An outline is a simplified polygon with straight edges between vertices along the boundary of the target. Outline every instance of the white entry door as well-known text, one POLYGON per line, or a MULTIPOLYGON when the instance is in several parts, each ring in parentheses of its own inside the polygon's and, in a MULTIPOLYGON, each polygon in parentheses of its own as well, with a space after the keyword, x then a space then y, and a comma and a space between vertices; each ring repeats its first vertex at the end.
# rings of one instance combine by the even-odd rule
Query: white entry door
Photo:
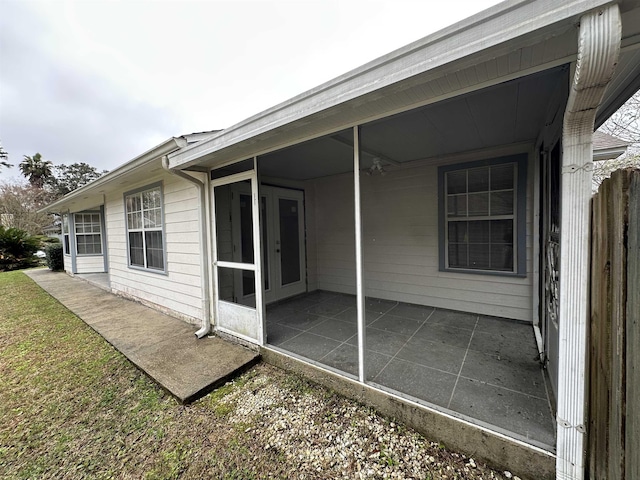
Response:
POLYGON ((299 190, 267 186, 262 186, 261 191, 263 198, 262 214, 263 224, 262 232, 263 238, 263 251, 265 270, 265 302, 269 303, 301 293, 306 292, 306 263, 303 192, 299 190))
MULTIPOLYGON (((262 263, 265 303, 271 303, 306 291, 306 264, 303 191, 263 185, 260 189, 262 263)), ((249 218, 249 207, 252 198, 248 184, 234 184, 232 195, 232 209, 233 251, 238 261, 252 261, 253 257, 251 248, 252 240, 251 222, 249 218)), ((255 287, 239 270, 235 275, 234 290, 241 293, 238 302, 247 305, 255 305, 255 287)))

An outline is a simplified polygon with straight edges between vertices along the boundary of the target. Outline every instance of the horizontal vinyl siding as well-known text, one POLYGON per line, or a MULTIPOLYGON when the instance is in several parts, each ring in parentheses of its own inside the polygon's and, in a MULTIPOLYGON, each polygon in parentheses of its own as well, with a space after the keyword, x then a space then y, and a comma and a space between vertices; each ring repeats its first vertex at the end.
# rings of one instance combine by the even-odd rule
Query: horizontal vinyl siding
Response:
POLYGON ((313 234, 314 244, 307 246, 308 257, 315 258, 315 279, 309 281, 309 285, 317 285, 317 289, 354 294, 356 282, 354 211, 353 180, 353 175, 339 175, 332 177, 325 177, 308 183, 312 184, 306 189, 314 192, 313 210, 312 214, 315 220, 315 230, 313 234))
POLYGON ((78 255, 76 258, 76 266, 78 274, 89 273, 102 273, 105 271, 104 266, 104 259, 102 255, 94 256, 84 256, 78 255))
POLYGON ((313 183, 309 183, 305 189, 305 222, 306 242, 307 288, 309 292, 318 289, 317 260, 317 242, 316 235, 317 231, 316 226, 315 207, 315 191, 313 183))
POLYGON ((190 321, 202 319, 201 277, 200 269, 199 195, 196 187, 186 181, 165 173, 161 173, 142 183, 128 185, 121 190, 108 195, 105 209, 106 225, 109 249, 109 269, 111 288, 115 291, 130 297, 158 306, 190 321), (164 222, 167 273, 158 273, 129 267, 126 238, 126 232, 123 193, 149 185, 162 180, 163 190, 164 222))
MULTIPOLYGON (((427 165, 399 168, 385 167, 386 175, 361 175, 362 232, 365 294, 369 296, 528 321, 532 320, 532 199, 533 169, 530 160, 527 190, 526 278, 450 272, 440 272, 438 264, 438 232, 437 165, 427 165)), ((312 181, 315 194, 313 235, 315 254, 311 250, 308 255, 317 257, 317 265, 313 273, 319 289, 355 294, 355 259, 353 215, 353 180, 351 176, 335 176, 312 181)))
POLYGON ((71 255, 65 254, 63 256, 63 264, 65 272, 69 273, 73 273, 72 270, 72 260, 71 255))

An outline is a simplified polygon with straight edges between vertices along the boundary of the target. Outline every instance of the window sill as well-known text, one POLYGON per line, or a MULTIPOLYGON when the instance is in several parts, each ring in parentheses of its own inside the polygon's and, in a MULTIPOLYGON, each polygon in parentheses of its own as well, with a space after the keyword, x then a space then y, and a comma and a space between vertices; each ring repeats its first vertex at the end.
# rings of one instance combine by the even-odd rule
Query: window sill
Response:
POLYGON ((527 278, 527 273, 510 272, 496 271, 486 270, 466 269, 444 268, 440 268, 439 271, 442 272, 464 274, 469 274, 487 276, 509 277, 514 278, 527 278))
POLYGON ((141 267, 140 266, 128 265, 129 269, 138 271, 143 272, 151 273, 161 275, 168 276, 168 272, 165 270, 156 269, 141 267))

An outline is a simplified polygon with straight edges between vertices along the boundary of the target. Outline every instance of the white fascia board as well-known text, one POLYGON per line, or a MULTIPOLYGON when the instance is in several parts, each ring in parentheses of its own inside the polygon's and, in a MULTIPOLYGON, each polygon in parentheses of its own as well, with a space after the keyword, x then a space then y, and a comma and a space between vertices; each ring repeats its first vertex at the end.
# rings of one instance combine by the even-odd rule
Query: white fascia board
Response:
POLYGON ((209 139, 168 156, 170 168, 188 168, 197 164, 200 158, 314 114, 331 108, 422 73, 442 67, 461 59, 490 49, 551 26, 577 20, 584 13, 611 3, 611 0, 509 0, 399 49, 241 122, 214 135, 209 139))
POLYGON ((171 137, 171 138, 138 156, 88 184, 73 191, 43 208, 38 211, 43 213, 63 211, 71 203, 82 197, 89 195, 96 194, 98 189, 117 179, 129 174, 134 171, 163 156, 175 151, 180 148, 186 146, 187 142, 181 137, 171 137))
POLYGON ((602 161, 609 160, 617 158, 623 154, 627 152, 627 147, 616 147, 614 148, 602 149, 598 150, 594 150, 593 155, 593 161, 602 161))

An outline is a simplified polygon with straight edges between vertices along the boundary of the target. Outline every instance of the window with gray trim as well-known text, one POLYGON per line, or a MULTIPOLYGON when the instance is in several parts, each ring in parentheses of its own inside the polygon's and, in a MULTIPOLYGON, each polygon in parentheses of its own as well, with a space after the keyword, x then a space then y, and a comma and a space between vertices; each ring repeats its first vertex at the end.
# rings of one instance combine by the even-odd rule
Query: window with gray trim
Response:
POLYGON ((74 222, 76 249, 78 255, 102 255, 102 242, 100 213, 78 213, 74 215, 74 222))
POLYGON ((160 186, 155 187, 125 195, 125 202, 128 244, 129 265, 147 269, 165 271, 164 259, 164 237, 162 203, 162 191, 160 186))
POLYGON ((64 254, 71 255, 70 246, 70 240, 69 236, 70 232, 69 225, 69 214, 62 214, 62 222, 63 244, 63 250, 64 254))
POLYGON ((515 274, 524 274, 525 266, 524 254, 526 171, 526 156, 517 156, 439 168, 440 208, 440 266, 442 270, 515 274))

